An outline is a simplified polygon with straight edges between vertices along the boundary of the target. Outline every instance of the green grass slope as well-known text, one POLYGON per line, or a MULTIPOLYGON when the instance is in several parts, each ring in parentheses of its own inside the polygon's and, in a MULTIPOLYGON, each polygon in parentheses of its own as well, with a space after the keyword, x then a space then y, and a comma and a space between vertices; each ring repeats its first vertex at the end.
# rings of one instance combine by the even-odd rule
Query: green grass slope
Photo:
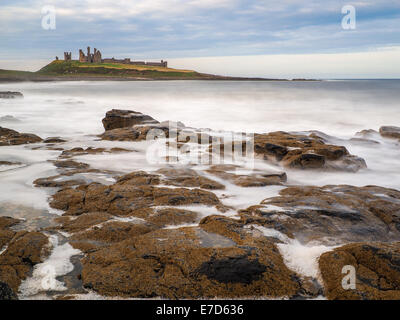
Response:
POLYGON ((107 63, 95 64, 83 63, 76 61, 71 61, 55 60, 38 71, 36 74, 44 76, 73 77, 103 77, 126 78, 137 78, 160 79, 198 79, 210 77, 209 75, 205 75, 194 71, 149 66, 135 65, 130 65, 107 63))

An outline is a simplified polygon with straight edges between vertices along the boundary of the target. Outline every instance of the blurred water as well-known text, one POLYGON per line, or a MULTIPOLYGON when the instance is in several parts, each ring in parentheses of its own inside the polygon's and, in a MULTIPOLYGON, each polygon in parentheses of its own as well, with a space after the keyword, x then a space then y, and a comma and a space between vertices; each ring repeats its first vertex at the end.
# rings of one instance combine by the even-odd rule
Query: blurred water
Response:
MULTIPOLYGON (((382 125, 400 125, 400 80, 363 80, 358 81, 289 82, 195 81, 151 81, 119 82, 115 81, 91 82, 10 83, 0 85, 0 91, 21 91, 26 98, 14 100, 0 100, 0 126, 37 134, 42 137, 59 136, 69 138, 68 147, 81 146, 99 146, 103 143, 109 147, 118 144, 113 142, 95 142, 95 135, 103 132, 101 120, 108 109, 115 108, 130 109, 148 114, 159 120, 181 121, 192 127, 254 132, 318 130, 345 140, 336 142, 347 147, 350 152, 364 158, 369 169, 354 173, 287 171, 290 183, 322 185, 345 183, 355 185, 375 184, 400 189, 400 147, 398 142, 375 137, 381 144, 362 145, 348 141, 358 131, 371 128, 377 130, 382 125)), ((13 201, 29 206, 45 208, 47 194, 42 190, 32 187, 32 181, 36 178, 55 174, 54 168, 47 160, 56 158, 59 152, 47 150, 31 150, 31 145, 30 146, 0 147, 0 161, 16 161, 30 166, 0 173, 0 202, 13 201)), ((143 155, 133 153, 82 157, 81 161, 86 161, 94 167, 127 170, 147 169, 143 155)), ((142 149, 140 143, 132 148, 142 149)), ((261 170, 264 164, 258 163, 261 170)), ((262 194, 257 196, 262 199, 262 194)))
POLYGON ((231 130, 239 130, 264 132, 278 130, 320 130, 335 136, 347 137, 362 129, 369 128, 377 129, 383 124, 400 125, 399 109, 400 93, 400 80, 363 80, 357 81, 289 82, 194 81, 76 82, 26 83, 0 84, 0 91, 9 90, 22 91, 25 96, 25 100, 0 100, 0 116, 11 115, 23 121, 12 124, 15 129, 28 131, 41 135, 68 135, 101 133, 102 129, 101 120, 105 112, 111 108, 127 108, 149 114, 159 120, 180 120, 189 126, 231 130))

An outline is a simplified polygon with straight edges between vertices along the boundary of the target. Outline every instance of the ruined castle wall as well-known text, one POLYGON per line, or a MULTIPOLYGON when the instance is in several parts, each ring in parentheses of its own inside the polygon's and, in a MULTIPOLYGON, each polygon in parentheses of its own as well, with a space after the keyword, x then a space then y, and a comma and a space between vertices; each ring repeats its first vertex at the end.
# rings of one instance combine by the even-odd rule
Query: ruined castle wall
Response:
POLYGON ((122 59, 108 58, 102 59, 102 55, 100 51, 95 48, 94 49, 94 53, 90 53, 90 47, 87 47, 87 54, 86 56, 80 48, 79 53, 79 61, 81 62, 98 63, 118 63, 122 64, 139 65, 158 66, 163 67, 167 67, 167 61, 155 62, 135 61, 131 61, 131 59, 129 58, 122 59))

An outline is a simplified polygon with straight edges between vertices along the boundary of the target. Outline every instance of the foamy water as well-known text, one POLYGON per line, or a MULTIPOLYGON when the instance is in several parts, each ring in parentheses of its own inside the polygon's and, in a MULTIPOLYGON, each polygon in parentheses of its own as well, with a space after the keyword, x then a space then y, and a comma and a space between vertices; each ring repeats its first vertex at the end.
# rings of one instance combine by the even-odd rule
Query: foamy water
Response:
MULTIPOLYGON (((25 83, 0 84, 0 91, 22 91, 24 99, 0 100, 0 126, 36 134, 42 137, 61 136, 69 141, 61 146, 66 149, 76 147, 118 147, 138 151, 129 153, 88 155, 75 158, 89 164, 94 168, 128 172, 136 170, 154 170, 159 167, 148 161, 144 152, 148 145, 144 142, 135 143, 125 142, 98 141, 96 135, 103 132, 101 120, 107 111, 113 108, 130 109, 150 115, 161 121, 167 120, 180 121, 191 127, 250 132, 291 131, 319 130, 331 136, 328 142, 346 146, 351 153, 364 158, 369 168, 356 173, 316 172, 286 170, 289 183, 318 185, 335 184, 348 184, 360 186, 372 184, 400 189, 400 142, 382 138, 378 135, 371 137, 380 144, 362 144, 350 141, 362 129, 378 129, 383 125, 400 125, 400 80, 365 81, 283 82, 198 81, 74 82, 25 83)), ((48 150, 31 150, 32 146, 0 147, 0 161, 12 161, 22 163, 22 167, 15 166, 6 171, 2 166, 0 173, 0 202, 14 202, 48 210, 47 200, 48 193, 32 186, 34 179, 57 174, 49 160, 56 159, 60 152, 48 150)), ((230 195, 224 202, 239 209, 255 203, 280 191, 263 188, 240 188, 221 180, 225 184, 230 195)), ((256 168, 262 170, 283 170, 262 161, 255 161, 256 168)))

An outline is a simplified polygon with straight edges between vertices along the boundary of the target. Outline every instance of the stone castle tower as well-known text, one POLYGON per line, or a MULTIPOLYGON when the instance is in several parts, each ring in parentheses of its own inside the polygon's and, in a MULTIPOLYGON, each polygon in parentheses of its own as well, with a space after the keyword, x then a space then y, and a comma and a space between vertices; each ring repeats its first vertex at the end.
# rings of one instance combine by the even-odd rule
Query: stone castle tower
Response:
POLYGON ((71 61, 72 59, 72 53, 70 52, 64 52, 64 60, 67 61, 71 61))
POLYGON ((94 49, 94 53, 89 52, 91 51, 90 47, 87 47, 87 54, 86 56, 80 48, 79 53, 79 61, 82 62, 97 63, 101 63, 102 61, 102 56, 100 51, 95 48, 94 49))

